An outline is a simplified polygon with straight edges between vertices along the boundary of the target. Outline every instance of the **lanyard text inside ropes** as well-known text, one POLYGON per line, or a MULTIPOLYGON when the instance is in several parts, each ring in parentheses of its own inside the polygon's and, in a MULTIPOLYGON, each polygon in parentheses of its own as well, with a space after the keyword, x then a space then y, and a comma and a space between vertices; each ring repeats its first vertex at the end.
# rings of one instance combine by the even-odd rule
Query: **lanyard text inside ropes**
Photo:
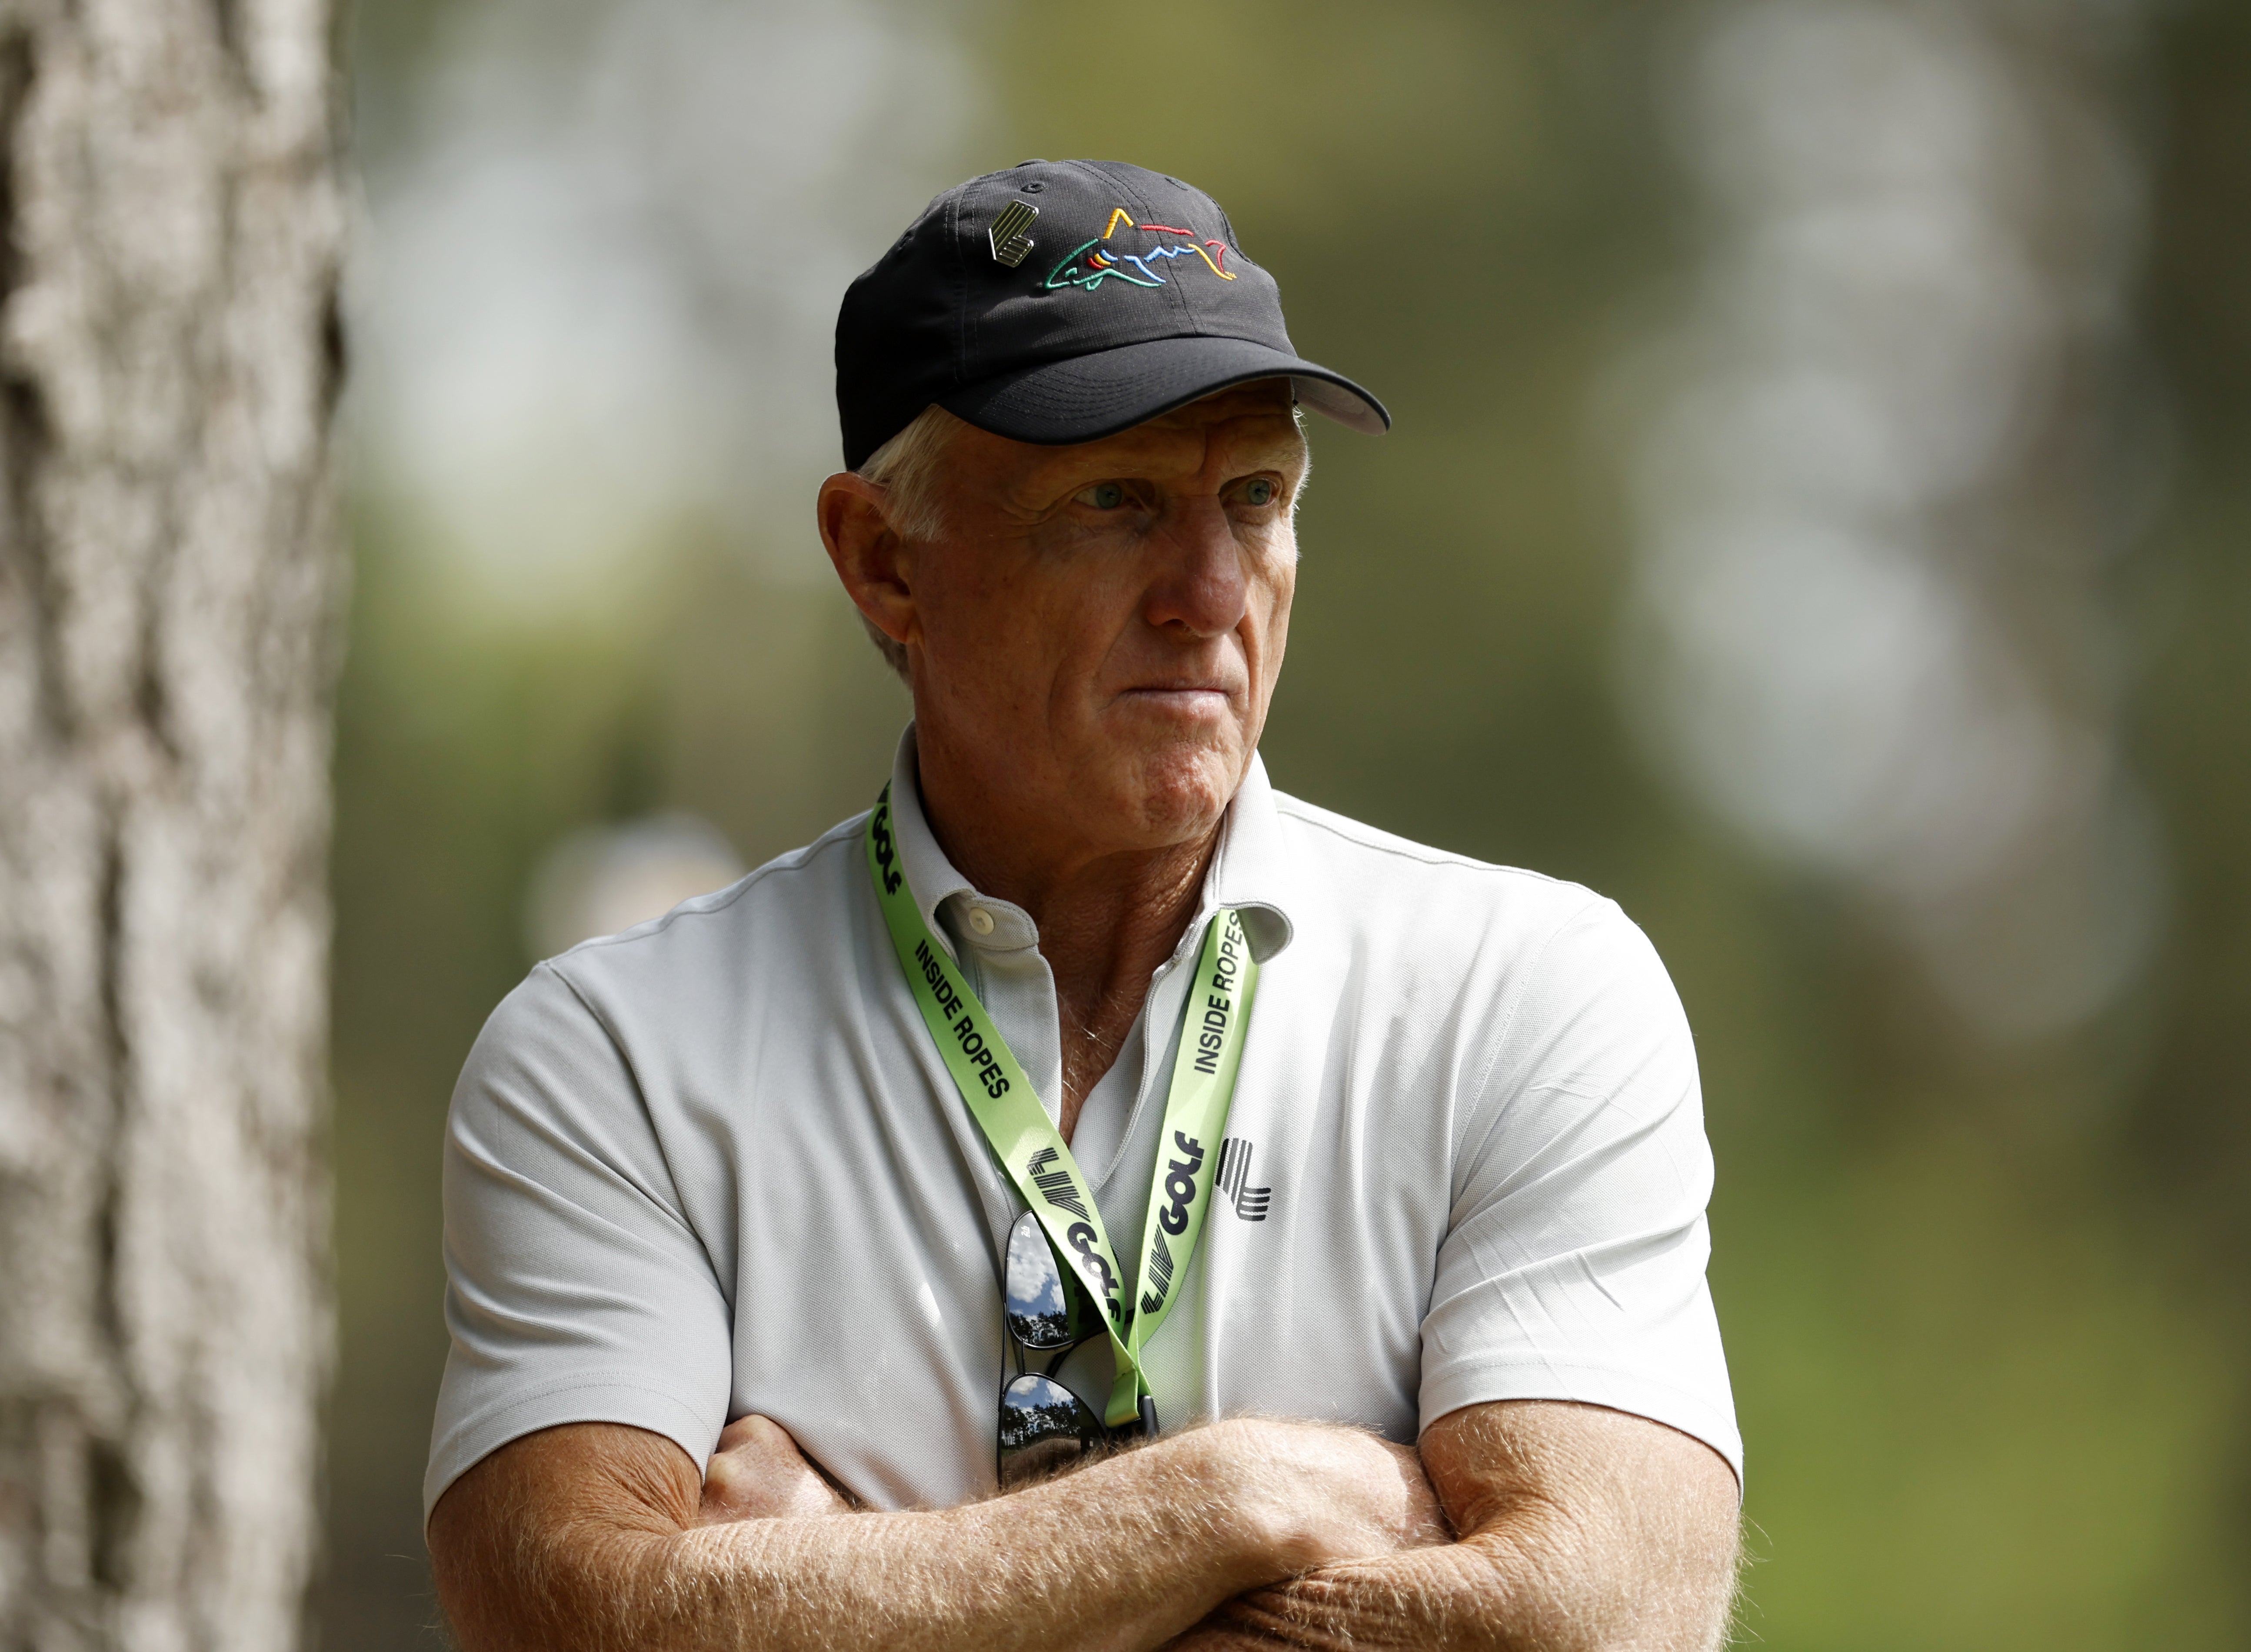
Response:
POLYGON ((959 1093, 1008 1177, 1048 1234, 1056 1252, 1104 1312, 1118 1371, 1105 1419, 1112 1428, 1133 1422, 1153 1392, 1142 1368, 1141 1351, 1164 1322, 1200 1236, 1216 1177, 1218 1144, 1227 1120, 1258 973, 1237 912, 1222 908, 1209 922, 1200 954, 1170 1086, 1139 1258, 1136 1298, 1129 1301, 1116 1255, 1086 1179, 1008 1044, 924 918, 898 863, 887 785, 869 817, 864 841, 875 891, 909 986, 959 1093))

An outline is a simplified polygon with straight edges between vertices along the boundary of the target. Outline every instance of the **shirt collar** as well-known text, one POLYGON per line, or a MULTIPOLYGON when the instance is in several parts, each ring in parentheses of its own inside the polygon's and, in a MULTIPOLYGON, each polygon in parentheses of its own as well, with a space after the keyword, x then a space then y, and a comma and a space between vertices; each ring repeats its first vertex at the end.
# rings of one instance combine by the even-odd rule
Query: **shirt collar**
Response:
POLYGON ((1262 964, 1287 947, 1293 937, 1293 926, 1287 909, 1294 867, 1262 757, 1254 753, 1246 775, 1229 809, 1205 885, 1203 905, 1205 912, 1226 906, 1238 909, 1254 956, 1262 964))
POLYGON ((928 929, 952 950, 950 940, 938 920, 938 908, 954 895, 976 892, 973 885, 953 866, 930 828, 919 798, 914 726, 911 722, 901 737, 895 756, 890 791, 891 827, 909 887, 928 929))
MULTIPOLYGON (((1254 753, 1248 772, 1229 809, 1202 892, 1202 913, 1228 906, 1239 909, 1253 954, 1262 963, 1287 947, 1294 935, 1286 905, 1294 868, 1262 758, 1254 753)), ((914 725, 909 724, 896 751, 890 786, 891 824, 906 879, 926 926, 944 941, 947 934, 938 920, 938 908, 958 894, 978 897, 980 892, 952 864, 927 823, 918 789, 914 725)))

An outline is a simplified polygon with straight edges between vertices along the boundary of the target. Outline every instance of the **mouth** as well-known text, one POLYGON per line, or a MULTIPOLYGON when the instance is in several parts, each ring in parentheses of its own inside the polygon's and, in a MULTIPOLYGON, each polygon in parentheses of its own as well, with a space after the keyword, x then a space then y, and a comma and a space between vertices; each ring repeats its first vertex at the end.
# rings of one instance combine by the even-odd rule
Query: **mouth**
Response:
POLYGON ((1231 694, 1224 688, 1205 684, 1171 684, 1138 687, 1124 691, 1119 697, 1122 702, 1190 715, 1206 715, 1226 712, 1231 704, 1231 694))

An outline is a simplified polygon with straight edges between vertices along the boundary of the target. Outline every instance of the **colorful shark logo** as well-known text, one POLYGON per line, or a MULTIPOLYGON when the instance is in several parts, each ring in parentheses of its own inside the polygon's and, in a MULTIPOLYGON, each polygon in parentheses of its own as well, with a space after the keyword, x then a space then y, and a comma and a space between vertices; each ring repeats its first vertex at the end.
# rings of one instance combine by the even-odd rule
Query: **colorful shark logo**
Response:
POLYGON ((1223 281, 1237 279, 1222 267, 1227 246, 1216 238, 1198 242, 1192 230, 1154 223, 1137 224, 1122 207, 1115 208, 1104 234, 1077 247, 1056 266, 1042 285, 1049 291, 1074 286, 1092 291, 1112 278, 1139 287, 1153 288, 1167 284, 1153 266, 1153 260, 1195 254, 1223 281), (1160 242, 1132 253, 1111 244, 1121 223, 1126 227, 1149 233, 1190 237, 1186 242, 1160 242))

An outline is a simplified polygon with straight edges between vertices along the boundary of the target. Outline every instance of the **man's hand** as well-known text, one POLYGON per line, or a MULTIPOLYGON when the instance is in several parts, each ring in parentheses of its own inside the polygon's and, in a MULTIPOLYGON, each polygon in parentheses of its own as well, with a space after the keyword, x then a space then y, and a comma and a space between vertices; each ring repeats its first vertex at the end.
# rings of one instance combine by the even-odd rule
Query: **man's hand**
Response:
POLYGON ((1219 1424, 1204 1432, 1226 1439, 1233 1453, 1237 1517, 1262 1535, 1262 1543, 1292 1574, 1340 1562, 1449 1543, 1454 1533, 1418 1454, 1358 1428, 1247 1418, 1219 1424))
POLYGON ((821 1516, 849 1512, 850 1505, 807 1461, 786 1430, 765 1418, 753 1415, 738 1419, 722 1432, 716 1452, 706 1467, 696 1524, 710 1525, 757 1518, 821 1516))

